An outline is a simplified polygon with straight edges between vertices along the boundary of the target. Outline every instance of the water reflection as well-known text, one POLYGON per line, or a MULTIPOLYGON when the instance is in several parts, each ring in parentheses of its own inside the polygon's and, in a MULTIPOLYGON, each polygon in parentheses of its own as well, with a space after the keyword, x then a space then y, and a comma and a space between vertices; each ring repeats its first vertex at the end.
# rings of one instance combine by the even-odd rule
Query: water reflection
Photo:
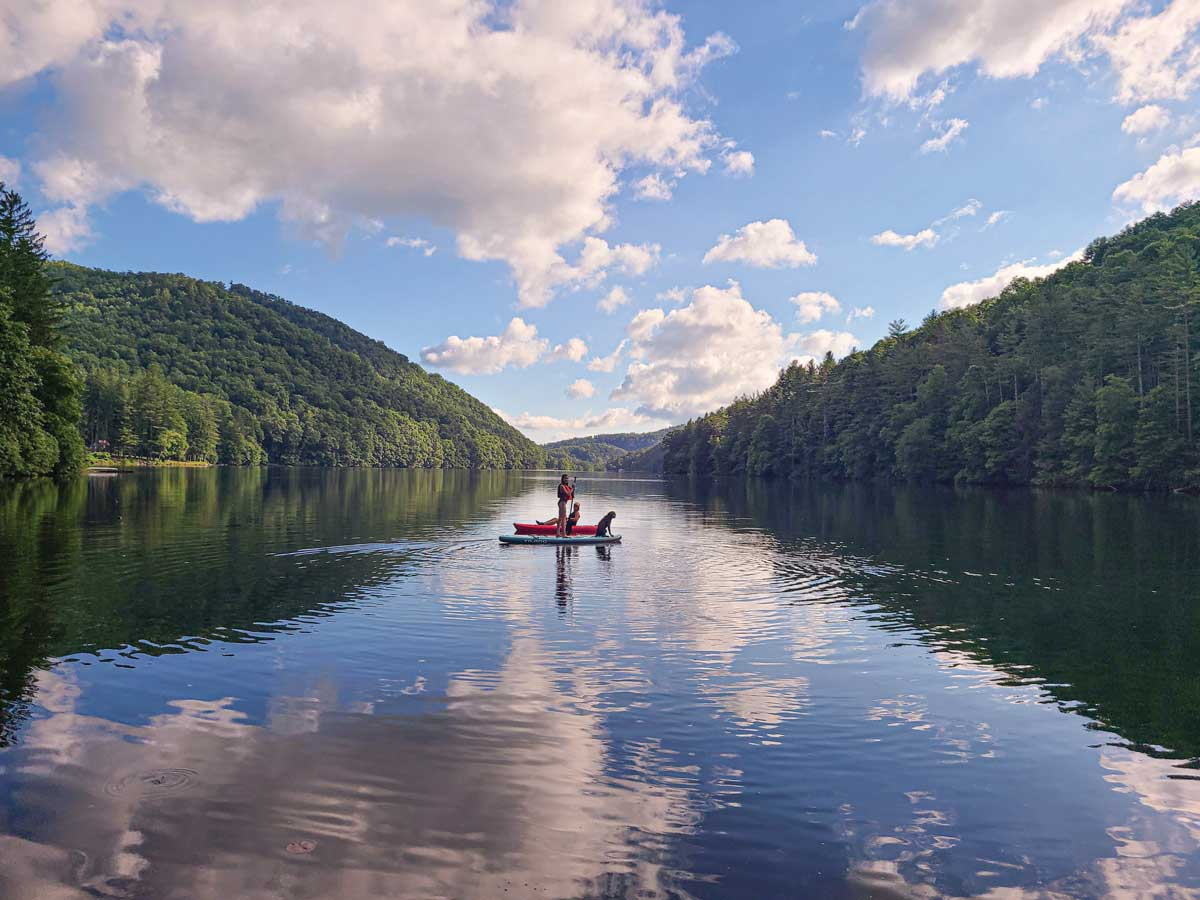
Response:
POLYGON ((592 897, 1099 897, 1190 896, 1200 889, 1200 785, 1191 758, 1200 736, 1188 692, 1200 674, 1193 621, 1198 562, 1195 507, 1165 501, 1106 498, 654 482, 597 479, 590 489, 601 506, 620 509, 627 541, 616 547, 497 548, 493 537, 545 495, 547 474, 265 472, 163 473, 55 488, 25 486, 0 497, 0 551, 17 563, 0 571, 0 735, 0 896, 12 897, 592 897))

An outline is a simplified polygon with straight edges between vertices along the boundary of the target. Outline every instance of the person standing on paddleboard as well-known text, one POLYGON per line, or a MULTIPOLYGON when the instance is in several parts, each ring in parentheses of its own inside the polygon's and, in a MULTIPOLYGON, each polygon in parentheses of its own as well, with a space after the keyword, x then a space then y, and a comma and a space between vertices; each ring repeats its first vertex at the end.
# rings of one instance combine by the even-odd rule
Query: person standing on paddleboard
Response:
POLYGON ((567 536, 566 527, 569 506, 574 496, 574 487, 569 482, 568 474, 563 474, 557 489, 558 507, 558 514, 556 524, 556 537, 562 538, 567 536))

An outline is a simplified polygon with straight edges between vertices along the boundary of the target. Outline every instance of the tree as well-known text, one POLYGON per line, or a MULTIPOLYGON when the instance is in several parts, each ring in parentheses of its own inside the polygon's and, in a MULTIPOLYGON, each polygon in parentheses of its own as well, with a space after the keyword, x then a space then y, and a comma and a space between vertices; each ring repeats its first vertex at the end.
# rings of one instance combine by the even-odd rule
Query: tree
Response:
POLYGON ((1096 418, 1094 466, 1088 477, 1097 486, 1114 486, 1123 484, 1128 480, 1134 461, 1134 448, 1138 417, 1137 396, 1127 379, 1111 375, 1106 378, 1106 384, 1096 392, 1096 418))
POLYGON ((66 475, 78 470, 83 461, 83 445, 79 432, 81 384, 74 366, 58 349, 58 304, 51 294, 46 271, 46 254, 32 214, 21 197, 0 182, 0 360, 4 373, 0 380, 0 476, 66 475))

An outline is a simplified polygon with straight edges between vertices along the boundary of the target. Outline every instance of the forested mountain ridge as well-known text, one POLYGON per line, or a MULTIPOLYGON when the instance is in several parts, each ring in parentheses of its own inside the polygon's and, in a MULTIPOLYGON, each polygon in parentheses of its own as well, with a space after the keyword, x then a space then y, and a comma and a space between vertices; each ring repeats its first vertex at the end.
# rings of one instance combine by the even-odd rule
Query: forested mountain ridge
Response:
POLYGON ((465 391, 333 318, 240 285, 225 286, 180 275, 108 272, 55 261, 47 266, 53 289, 64 311, 63 330, 67 352, 85 374, 82 426, 86 442, 138 455, 238 464, 271 463, 334 466, 394 466, 460 468, 517 468, 544 465, 545 452, 465 391))
POLYGON ((1200 489, 1200 384, 1197 380, 1196 310, 1200 307, 1200 204, 1194 203, 1140 221, 1113 237, 1096 239, 1081 259, 1038 281, 1016 280, 997 297, 968 307, 930 314, 915 331, 895 321, 887 338, 836 363, 829 356, 819 365, 790 365, 769 390, 693 421, 664 439, 662 469, 669 473, 721 474, 980 483, 1004 485, 1043 484, 1142 489, 1200 489))
POLYGON ((641 433, 612 433, 565 439, 544 444, 550 467, 564 469, 601 471, 607 468, 613 468, 622 457, 655 446, 670 429, 661 429, 653 432, 641 433))

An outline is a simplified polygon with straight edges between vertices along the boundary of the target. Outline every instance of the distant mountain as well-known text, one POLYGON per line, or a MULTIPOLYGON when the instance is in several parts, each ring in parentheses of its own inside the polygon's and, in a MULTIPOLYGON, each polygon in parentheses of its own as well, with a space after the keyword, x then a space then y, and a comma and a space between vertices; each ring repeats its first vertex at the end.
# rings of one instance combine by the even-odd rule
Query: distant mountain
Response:
POLYGON ((631 453, 636 453, 657 445, 671 429, 667 428, 653 432, 643 433, 621 433, 605 434, 562 440, 543 445, 547 453, 548 464, 553 468, 599 471, 614 467, 615 461, 631 453))
POLYGON ((109 272, 58 262, 49 265, 49 274, 65 308, 63 328, 68 353, 86 375, 83 427, 88 444, 168 459, 203 459, 211 462, 299 464, 325 466, 398 466, 444 468, 519 468, 545 465, 546 452, 465 391, 333 318, 252 289, 169 274, 109 272))

